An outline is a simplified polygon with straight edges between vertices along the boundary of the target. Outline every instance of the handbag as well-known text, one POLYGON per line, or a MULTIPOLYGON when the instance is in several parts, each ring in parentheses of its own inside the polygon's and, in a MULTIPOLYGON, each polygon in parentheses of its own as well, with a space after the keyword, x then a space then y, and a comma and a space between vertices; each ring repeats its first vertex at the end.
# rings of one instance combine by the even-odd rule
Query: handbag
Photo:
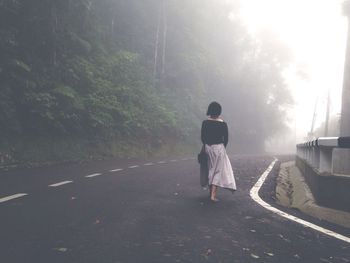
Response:
POLYGON ((199 165, 200 164, 206 164, 208 160, 208 157, 206 152, 205 151, 204 145, 203 145, 201 150, 197 157, 199 165))
POLYGON ((199 154, 198 155, 198 161, 200 165, 200 184, 203 188, 204 187, 208 186, 208 179, 209 181, 208 174, 208 156, 206 152, 205 151, 205 147, 204 144, 199 154))

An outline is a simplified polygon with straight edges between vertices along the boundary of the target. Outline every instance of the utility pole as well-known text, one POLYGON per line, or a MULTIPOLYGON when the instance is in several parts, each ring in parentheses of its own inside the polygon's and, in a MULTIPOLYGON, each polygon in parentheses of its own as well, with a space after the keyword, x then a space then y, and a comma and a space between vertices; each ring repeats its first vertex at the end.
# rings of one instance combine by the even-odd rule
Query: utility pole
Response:
MULTIPOLYGON (((343 1, 343 13, 348 19, 348 32, 346 50, 344 70, 344 75, 342 97, 342 106, 340 122, 340 136, 350 136, 350 0, 343 1)), ((333 156, 333 173, 350 175, 350 149, 345 149, 338 148, 334 149, 333 156)))
POLYGON ((318 98, 317 96, 315 103, 313 116, 312 121, 310 132, 309 131, 307 138, 308 136, 308 140, 313 140, 315 136, 314 135, 314 127, 316 119, 317 113, 318 98))
POLYGON ((346 17, 347 15, 348 21, 348 31, 347 42, 345 62, 344 71, 343 90, 342 93, 342 109, 341 113, 340 134, 342 136, 350 136, 350 0, 346 0, 343 4, 343 12, 346 17))
POLYGON ((330 90, 328 90, 327 103, 326 118, 325 123, 325 127, 324 136, 326 137, 328 136, 329 128, 329 123, 330 107, 330 90))

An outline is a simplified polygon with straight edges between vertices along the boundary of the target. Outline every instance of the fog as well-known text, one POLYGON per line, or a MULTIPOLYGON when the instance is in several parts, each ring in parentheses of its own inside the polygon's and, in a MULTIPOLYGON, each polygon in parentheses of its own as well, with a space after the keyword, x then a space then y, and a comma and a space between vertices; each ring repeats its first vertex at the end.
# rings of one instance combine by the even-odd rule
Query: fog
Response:
POLYGON ((347 22, 341 11, 341 1, 298 1, 218 0, 165 1, 157 0, 90 0, 40 1, 0 1, 0 163, 34 162, 99 158, 194 154, 200 147, 200 129, 209 102, 218 101, 223 107, 222 118, 228 123, 230 136, 228 149, 230 153, 241 154, 275 152, 292 153, 296 143, 305 139, 314 121, 313 136, 323 135, 328 91, 330 95, 330 135, 337 135, 345 53, 347 22), (319 102, 314 113, 316 98, 319 102))
MULTIPOLYGON (((346 46, 347 21, 342 11, 342 1, 277 1, 271 0, 262 2, 250 0, 252 1, 242 1, 242 7, 241 15, 253 36, 260 31, 268 28, 276 33, 288 46, 293 54, 293 60, 290 67, 284 72, 288 87, 293 97, 294 103, 288 114, 290 121, 289 126, 291 130, 290 134, 283 134, 276 138, 277 145, 281 137, 293 143, 307 140, 308 133, 311 137, 326 136, 325 126, 327 107, 328 102, 330 106, 329 111, 331 115, 329 125, 328 136, 339 136, 339 121, 341 109, 341 95, 343 84, 344 65, 346 46), (309 134, 313 125, 313 135, 309 134)), ((283 148, 281 144, 278 148, 283 148)))

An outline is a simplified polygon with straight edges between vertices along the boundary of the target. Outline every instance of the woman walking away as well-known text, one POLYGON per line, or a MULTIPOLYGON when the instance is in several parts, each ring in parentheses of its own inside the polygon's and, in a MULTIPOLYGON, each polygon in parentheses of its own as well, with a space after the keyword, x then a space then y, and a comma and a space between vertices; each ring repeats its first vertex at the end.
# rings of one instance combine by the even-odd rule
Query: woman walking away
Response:
POLYGON ((218 187, 226 188, 232 191, 236 191, 236 184, 231 164, 226 152, 226 148, 228 141, 228 125, 220 117, 222 109, 220 104, 216 102, 212 102, 208 107, 207 115, 208 119, 203 121, 201 131, 201 139, 208 157, 208 181, 210 192, 210 197, 211 201, 215 202, 219 201, 216 197, 218 187))

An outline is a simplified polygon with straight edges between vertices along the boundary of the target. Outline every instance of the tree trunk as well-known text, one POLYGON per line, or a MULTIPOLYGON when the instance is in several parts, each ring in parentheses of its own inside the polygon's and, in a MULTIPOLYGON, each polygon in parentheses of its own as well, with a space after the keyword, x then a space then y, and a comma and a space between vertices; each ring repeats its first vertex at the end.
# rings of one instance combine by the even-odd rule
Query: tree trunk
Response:
POLYGON ((57 11, 55 4, 53 4, 51 10, 52 21, 51 23, 52 37, 53 41, 52 46, 52 62, 55 67, 57 63, 57 46, 56 42, 57 34, 57 28, 58 24, 57 11))
POLYGON ((156 77, 157 73, 158 55, 159 42, 159 38, 161 23, 162 12, 161 7, 158 12, 158 19, 156 35, 155 42, 154 60, 153 73, 153 81, 155 82, 156 77))
POLYGON ((342 103, 341 122, 341 126, 340 128, 341 132, 341 136, 350 136, 350 12, 348 8, 350 7, 350 1, 346 1, 344 5, 344 11, 345 14, 348 18, 348 28, 347 45, 345 58, 344 73, 343 87, 342 96, 342 103))
POLYGON ((166 53, 167 35, 167 16, 165 6, 165 1, 163 0, 162 2, 163 26, 163 41, 162 45, 163 49, 162 54, 162 63, 161 76, 163 80, 164 78, 165 71, 166 57, 165 59, 166 53))

